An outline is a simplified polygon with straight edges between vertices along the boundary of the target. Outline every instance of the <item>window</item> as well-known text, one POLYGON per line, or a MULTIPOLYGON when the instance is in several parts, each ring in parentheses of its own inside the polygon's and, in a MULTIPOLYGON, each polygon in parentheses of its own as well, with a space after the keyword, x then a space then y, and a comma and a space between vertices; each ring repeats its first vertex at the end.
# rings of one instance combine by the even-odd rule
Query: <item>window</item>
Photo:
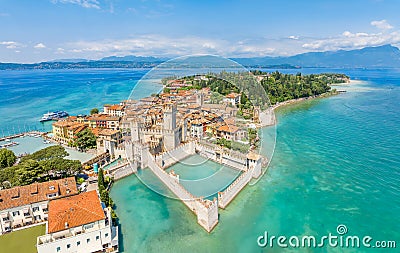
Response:
POLYGON ((78 247, 80 245, 80 241, 78 241, 77 244, 78 247))
POLYGON ((39 211, 39 207, 33 207, 32 211, 33 209, 33 212, 35 212, 39 211))
POLYGON ((57 195, 57 193, 54 193, 46 195, 48 196, 48 198, 56 197, 57 195))
POLYGON ((12 214, 14 217, 20 215, 20 212, 19 211, 15 211, 13 212, 12 213, 12 214))
POLYGON ((96 236, 96 240, 99 240, 101 238, 98 236, 96 236))
POLYGON ((59 252, 61 251, 61 247, 57 247, 56 251, 57 249, 57 252, 59 252))
POLYGON ((70 249, 71 245, 69 244, 67 244, 67 249, 70 249))
POLYGON ((53 186, 49 186, 49 190, 54 190, 56 188, 53 186))
POLYGON ((92 222, 91 224, 85 225, 84 224, 84 229, 89 229, 93 228, 94 224, 92 222))
POLYGON ((86 240, 88 244, 90 242, 90 238, 89 238, 86 240))
POLYGON ((105 237, 108 237, 108 233, 105 233, 105 237))

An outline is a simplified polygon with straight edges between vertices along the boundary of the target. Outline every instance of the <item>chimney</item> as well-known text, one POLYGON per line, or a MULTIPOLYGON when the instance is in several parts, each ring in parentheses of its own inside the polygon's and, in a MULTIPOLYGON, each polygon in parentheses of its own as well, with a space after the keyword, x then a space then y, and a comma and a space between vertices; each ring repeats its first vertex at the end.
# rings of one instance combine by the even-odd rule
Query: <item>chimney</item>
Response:
POLYGON ((65 229, 68 229, 68 222, 65 222, 65 229))

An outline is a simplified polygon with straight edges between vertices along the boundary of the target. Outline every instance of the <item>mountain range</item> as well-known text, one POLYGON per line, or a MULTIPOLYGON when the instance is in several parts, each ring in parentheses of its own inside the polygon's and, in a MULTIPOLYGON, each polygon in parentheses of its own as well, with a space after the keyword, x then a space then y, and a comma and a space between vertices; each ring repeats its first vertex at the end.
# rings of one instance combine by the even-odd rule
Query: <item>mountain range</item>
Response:
MULTIPOLYGON (((391 45, 384 45, 375 47, 366 47, 361 49, 318 52, 310 52, 287 57, 274 57, 268 56, 262 57, 240 58, 231 58, 231 59, 246 67, 269 68, 310 68, 314 67, 327 68, 395 68, 400 67, 400 49, 391 45)), ((31 64, 9 63, 0 63, 0 70, 9 69, 50 69, 73 68, 151 68, 169 59, 170 58, 150 57, 127 55, 129 56, 111 56, 103 58, 99 60, 73 59, 65 59, 31 64)))
POLYGON ((245 66, 262 66, 266 64, 271 65, 289 64, 290 65, 304 67, 315 67, 338 68, 377 68, 400 67, 400 52, 399 48, 389 45, 382 45, 384 46, 372 47, 366 47, 361 49, 345 51, 344 50, 321 52, 310 52, 287 57, 269 57, 247 58, 234 58, 234 60, 245 66))

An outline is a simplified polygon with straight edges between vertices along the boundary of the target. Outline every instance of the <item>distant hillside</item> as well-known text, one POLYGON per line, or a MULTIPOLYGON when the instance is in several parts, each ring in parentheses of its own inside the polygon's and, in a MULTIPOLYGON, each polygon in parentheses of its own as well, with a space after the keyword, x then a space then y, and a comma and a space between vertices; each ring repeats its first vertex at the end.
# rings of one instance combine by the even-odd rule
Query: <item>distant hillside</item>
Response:
POLYGON ((121 56, 123 57, 117 56, 111 56, 100 59, 100 61, 109 61, 107 62, 114 61, 121 61, 140 62, 148 62, 146 63, 162 62, 167 60, 170 58, 160 58, 149 56, 151 57, 137 56, 129 55, 127 56, 121 56))
MULTIPOLYGON (((268 56, 264 57, 242 58, 230 58, 233 60, 247 67, 257 67, 281 69, 290 68, 313 67, 340 68, 385 68, 400 67, 400 52, 399 48, 389 45, 374 47, 368 47, 361 49, 345 51, 345 50, 321 52, 310 52, 288 57, 272 57, 268 56)), ((64 59, 32 64, 4 63, 0 63, 0 70, 23 69, 47 69, 80 68, 152 68, 169 59, 167 58, 149 57, 128 55, 123 57, 115 56, 106 57, 99 60, 73 59, 64 59)), ((192 62, 188 63, 186 58, 182 59, 182 67, 188 66, 193 67, 206 67, 215 64, 219 66, 220 62, 213 58, 213 62, 209 62, 209 56, 196 57, 195 64, 192 62)))
POLYGON ((147 62, 142 62, 120 61, 96 61, 74 62, 60 62, 56 61, 54 62, 46 62, 30 64, 8 63, 0 63, 0 70, 16 70, 39 69, 75 69, 98 68, 152 68, 156 66, 162 62, 153 62, 155 63, 147 62))
POLYGON ((321 52, 311 52, 288 57, 270 57, 248 58, 234 58, 234 60, 243 65, 250 66, 257 66, 274 65, 287 64, 295 66, 308 67, 319 67, 342 68, 365 68, 388 67, 400 67, 400 52, 399 48, 389 45, 382 45, 384 46, 372 47, 368 47, 361 49, 346 51, 345 50, 321 52))

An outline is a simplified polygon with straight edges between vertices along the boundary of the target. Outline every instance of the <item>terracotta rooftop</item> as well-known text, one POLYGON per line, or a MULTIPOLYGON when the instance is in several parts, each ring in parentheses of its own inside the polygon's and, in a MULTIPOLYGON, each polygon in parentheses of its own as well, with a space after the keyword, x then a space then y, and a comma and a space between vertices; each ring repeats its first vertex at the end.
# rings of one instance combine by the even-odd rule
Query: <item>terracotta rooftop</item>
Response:
POLYGON ((224 125, 220 127, 216 130, 219 131, 224 132, 233 133, 237 132, 239 129, 239 128, 233 125, 224 125))
POLYGON ((89 191, 81 194, 60 199, 49 201, 48 228, 48 233, 52 233, 64 230, 70 228, 77 227, 83 225, 88 224, 105 219, 105 215, 97 193, 96 191, 89 191))
POLYGON ((94 114, 90 116, 89 115, 88 120, 97 121, 118 121, 119 119, 119 117, 117 116, 112 116, 105 114, 94 114))
POLYGON ((51 125, 58 127, 69 127, 75 125, 73 124, 78 124, 75 122, 64 120, 60 120, 55 122, 51 125))
POLYGON ((98 135, 109 136, 110 136, 119 132, 119 130, 105 129, 100 129, 98 133, 98 135))
POLYGON ((101 129, 102 128, 92 128, 90 129, 95 136, 98 136, 101 129))
POLYGON ((125 107, 125 106, 117 104, 113 104, 115 105, 105 105, 103 106, 108 108, 108 110, 110 110, 123 111, 125 107))
POLYGON ((39 183, 35 183, 30 185, 14 187, 15 188, 0 190, 0 210, 10 209, 16 207, 44 201, 48 200, 48 194, 54 193, 58 193, 58 197, 63 197, 73 195, 78 193, 74 176, 69 178, 55 180, 47 182, 39 183))
POLYGON ((231 93, 227 95, 226 94, 226 98, 235 98, 241 95, 236 93, 235 93, 231 93))

